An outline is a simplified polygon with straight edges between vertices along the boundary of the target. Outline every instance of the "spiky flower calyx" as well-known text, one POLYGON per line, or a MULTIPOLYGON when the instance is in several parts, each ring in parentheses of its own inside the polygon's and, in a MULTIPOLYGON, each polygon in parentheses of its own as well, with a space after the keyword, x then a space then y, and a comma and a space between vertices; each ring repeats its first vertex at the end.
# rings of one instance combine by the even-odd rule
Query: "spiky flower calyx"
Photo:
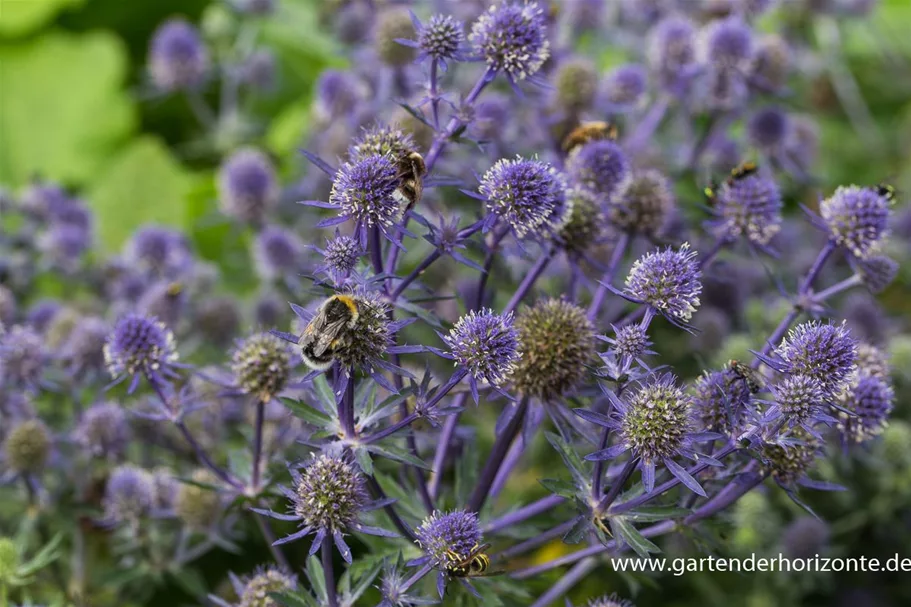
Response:
POLYGON ((119 319, 104 346, 105 363, 110 374, 115 378, 125 374, 134 376, 143 373, 157 375, 161 369, 176 361, 178 357, 172 332, 154 317, 148 317, 131 314, 119 319))
POLYGON ((824 394, 820 382, 813 376, 798 374, 786 377, 771 388, 782 414, 793 424, 801 424, 807 422, 823 403, 822 399, 824 394))
POLYGON ((474 380, 484 382, 494 386, 500 386, 508 380, 521 357, 519 349, 518 332, 513 326, 513 314, 499 315, 488 309, 472 311, 460 318, 449 333, 444 339, 457 363, 467 369, 474 380))
POLYGON ((213 474, 205 469, 198 469, 192 474, 191 479, 196 484, 182 483, 177 491, 174 506, 175 513, 179 520, 190 528, 195 529, 206 529, 212 526, 215 521, 221 507, 221 501, 217 490, 212 487, 217 482, 213 474))
POLYGON ((568 204, 571 210, 568 218, 557 233, 557 239, 560 245, 569 253, 573 255, 582 255, 601 240, 604 233, 605 215, 596 197, 590 192, 581 188, 570 188, 566 194, 568 204))
POLYGON ((824 324, 813 320, 797 326, 785 337, 774 352, 783 361, 780 370, 790 375, 803 375, 817 379, 822 392, 822 398, 830 398, 838 393, 855 368, 857 341, 850 336, 844 322, 840 325, 824 324))
POLYGON ((50 454, 52 443, 50 432, 45 424, 40 419, 30 419, 21 422, 14 426, 7 435, 3 447, 6 464, 11 470, 21 473, 35 473, 43 469, 50 454))
POLYGON ((464 29, 463 24, 449 15, 436 14, 431 17, 427 23, 419 28, 418 34, 417 45, 422 54, 443 61, 459 58, 462 45, 464 41, 464 29))
POLYGON ((684 243, 678 250, 670 248, 651 252, 638 259, 633 265, 627 278, 625 290, 628 295, 643 302, 675 320, 687 322, 700 304, 699 296, 702 289, 700 279, 701 275, 695 251, 691 251, 688 243, 684 243))
POLYGON ((666 374, 641 386, 630 398, 628 407, 621 420, 620 433, 623 439, 645 463, 652 463, 676 456, 684 445, 685 437, 692 429, 691 407, 692 399, 676 384, 676 380, 671 374, 666 374))
POLYGON ((888 199, 873 188, 853 186, 841 186, 820 204, 820 214, 833 241, 846 249, 855 256, 862 259, 876 251, 877 246, 887 233, 890 213, 890 203, 888 199))
POLYGON ((378 123, 366 129, 358 136, 348 150, 349 159, 353 162, 372 156, 386 156, 392 158, 394 161, 404 157, 416 147, 413 137, 395 126, 378 123))
POLYGON ((611 225, 617 229, 632 234, 640 234, 653 239, 661 235, 676 206, 674 194, 667 178, 661 173, 655 170, 645 170, 634 173, 616 197, 608 201, 607 217, 611 225))
POLYGON ((717 236, 732 240, 744 235, 751 242, 760 245, 766 245, 780 230, 782 219, 781 215, 782 201, 780 192, 774 180, 759 174, 752 174, 736 180, 727 180, 721 185, 716 193, 714 211, 717 217, 713 223, 717 236))
POLYGON ((553 232, 561 227, 568 218, 571 210, 567 203, 565 178, 549 163, 517 157, 516 159, 501 159, 488 170, 481 179, 479 191, 493 217, 501 217, 519 238, 553 232))
POLYGON ((297 586, 297 580, 285 570, 274 567, 267 567, 256 572, 246 580, 241 593, 239 607, 280 607, 279 603, 270 597, 270 593, 279 593, 294 590, 297 586))
POLYGON ((322 454, 313 458, 301 472, 295 487, 294 511, 301 519, 304 526, 314 529, 322 529, 336 531, 343 531, 355 523, 360 513, 369 501, 365 480, 354 464, 344 459, 322 454))
POLYGON ((436 510, 415 529, 416 541, 429 558, 434 566, 444 571, 457 565, 460 560, 468 555, 481 541, 482 536, 478 517, 476 513, 463 510, 455 510, 447 512, 436 510))
POLYGON ((622 326, 615 330, 615 336, 613 340, 613 348, 617 354, 630 360, 635 360, 647 353, 652 344, 648 336, 646 329, 639 323, 633 323, 628 325, 622 326))
POLYGON ((741 380, 729 369, 706 372, 695 381, 693 393, 693 410, 701 428, 707 431, 730 435, 740 427, 751 400, 751 393, 747 383, 741 380))
POLYGON ((260 333, 251 336, 242 341, 235 350, 232 357, 232 371, 241 390, 256 397, 263 402, 271 401, 286 385, 291 372, 291 356, 288 348, 282 340, 268 333, 260 333))
POLYGON ((780 484, 786 486, 792 485, 805 476, 806 473, 818 457, 820 446, 817 440, 811 436, 805 431, 798 428, 792 436, 802 442, 796 444, 788 443, 766 443, 761 450, 764 471, 769 474, 780 484))
POLYGON ((584 310, 565 300, 548 298, 522 310, 515 321, 522 357, 518 360, 513 376, 513 383, 520 393, 546 401, 553 401, 575 390, 586 376, 588 366, 595 358, 595 330, 584 310))
POLYGON ((360 259, 364 252, 362 248, 355 238, 344 235, 338 235, 326 243, 324 255, 324 263, 326 270, 334 276, 337 282, 347 277, 355 270, 360 259))
POLYGON ((546 24, 543 11, 536 2, 525 0, 521 2, 504 2, 498 6, 493 6, 479 17, 473 26, 469 39, 476 53, 485 60, 489 69, 505 72, 506 76, 513 81, 523 80, 536 74, 550 55, 550 43, 547 37, 546 24))

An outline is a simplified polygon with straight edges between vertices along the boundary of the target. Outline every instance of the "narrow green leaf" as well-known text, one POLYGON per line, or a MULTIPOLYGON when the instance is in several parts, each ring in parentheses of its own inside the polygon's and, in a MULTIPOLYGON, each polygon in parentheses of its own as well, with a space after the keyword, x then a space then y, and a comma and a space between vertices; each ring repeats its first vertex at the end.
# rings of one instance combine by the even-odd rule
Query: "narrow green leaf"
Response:
POLYGON ((366 445, 366 449, 375 454, 397 461, 416 466, 429 471, 432 470, 431 466, 404 449, 387 444, 382 445, 376 444, 366 445))
POLYGON ((643 558, 648 558, 649 553, 661 553, 660 548, 642 535, 634 526, 623 517, 612 517, 610 520, 610 526, 615 537, 620 539, 625 543, 638 555, 643 558))

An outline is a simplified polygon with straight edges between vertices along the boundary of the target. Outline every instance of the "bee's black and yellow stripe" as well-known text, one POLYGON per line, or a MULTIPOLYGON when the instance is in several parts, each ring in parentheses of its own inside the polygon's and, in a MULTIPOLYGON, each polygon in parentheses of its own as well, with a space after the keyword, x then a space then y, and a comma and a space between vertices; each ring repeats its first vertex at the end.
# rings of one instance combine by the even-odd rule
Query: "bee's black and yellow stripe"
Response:
POLYGON ((483 550, 487 547, 475 545, 466 557, 450 550, 445 554, 453 564, 446 567, 446 572, 453 577, 472 577, 484 575, 488 571, 490 564, 490 558, 483 550))

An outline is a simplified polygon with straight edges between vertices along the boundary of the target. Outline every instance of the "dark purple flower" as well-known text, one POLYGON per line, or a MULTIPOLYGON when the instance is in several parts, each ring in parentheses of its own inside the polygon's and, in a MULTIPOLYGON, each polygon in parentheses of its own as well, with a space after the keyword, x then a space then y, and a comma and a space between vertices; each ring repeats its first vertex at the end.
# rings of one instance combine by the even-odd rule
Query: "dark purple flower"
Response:
POLYGON ((898 273, 899 267, 899 263, 886 255, 878 255, 872 254, 863 259, 851 258, 851 262, 856 273, 862 282, 872 293, 877 294, 886 289, 895 279, 898 273))
POLYGON ((873 252, 876 246, 887 233, 890 213, 890 201, 872 188, 853 186, 842 186, 820 204, 820 214, 834 242, 845 248, 858 258, 865 258, 873 252))
POLYGON ((219 207, 225 215, 241 221, 257 224, 262 222, 266 214, 278 204, 280 192, 274 167, 268 157, 258 150, 251 148, 244 148, 233 153, 221 166, 218 176, 219 207))
POLYGON ((15 326, 4 333, 0 332, 0 385, 5 385, 5 389, 20 388, 35 388, 40 381, 47 362, 47 355, 43 338, 31 328, 26 326, 15 326))
POLYGON ((822 418, 828 419, 828 415, 824 414, 827 397, 822 385, 814 376, 800 374, 793 374, 785 377, 779 382, 771 386, 771 391, 774 398, 774 404, 766 411, 765 420, 772 421, 784 416, 788 427, 803 425, 809 428, 814 423, 822 418))
POLYGON ((173 335, 171 331, 154 317, 145 317, 130 313, 117 322, 104 347, 105 362, 109 372, 116 380, 126 376, 133 376, 131 391, 137 386, 142 374, 154 379, 170 374, 170 367, 178 358, 173 335))
POLYGON ((271 225, 264 228, 259 232, 253 245, 253 254, 256 268, 261 277, 268 280, 295 275, 301 268, 301 258, 304 248, 303 242, 292 232, 283 228, 271 225))
POLYGON ((472 311, 461 317, 447 335, 442 336, 457 364, 463 367, 469 372, 473 395, 477 395, 477 382, 484 382, 496 387, 502 386, 509 378, 516 367, 516 363, 521 357, 519 350, 518 333, 514 327, 512 314, 500 315, 489 309, 483 309, 479 311, 472 311))
POLYGON ((843 322, 839 325, 823 324, 816 321, 801 323, 791 331, 774 350, 775 359, 771 366, 788 375, 804 375, 816 379, 820 384, 822 398, 831 398, 839 392, 855 368, 857 341, 851 337, 843 322))
POLYGON ((608 140, 596 140, 574 148, 566 161, 566 173, 571 184, 586 188, 606 202, 610 200, 624 189, 631 178, 632 174, 629 161, 619 146, 615 142, 608 140))
POLYGON ((66 224, 51 225, 48 230, 39 236, 38 244, 40 248, 56 266, 66 269, 75 268, 83 255, 91 246, 91 233, 84 228, 78 226, 66 224))
POLYGON ((151 474, 146 470, 130 465, 123 465, 114 469, 107 482, 104 497, 102 501, 106 518, 115 523, 127 523, 136 524, 138 520, 148 514, 154 508, 155 488, 151 474))
POLYGON ((696 30, 692 22, 684 17, 670 16, 659 22, 649 33, 647 56, 650 66, 657 75, 663 89, 677 95, 683 94, 695 71, 696 65, 696 30))
POLYGON ((607 74, 601 84, 599 95, 610 111, 627 111, 637 106, 646 92, 647 84, 647 75, 644 67, 637 64, 629 64, 616 67, 607 74))
POLYGON ((550 55, 550 43, 547 37, 547 28, 543 11, 536 2, 526 0, 522 2, 504 2, 497 6, 491 6, 489 10, 478 17, 472 28, 469 39, 476 53, 485 60, 489 69, 504 72, 510 81, 518 81, 535 75, 550 55))
POLYGON ((700 304, 699 295, 702 289, 696 252, 689 249, 688 243, 684 243, 678 250, 669 248, 648 253, 634 262, 626 281, 625 294, 651 307, 673 320, 680 322, 687 322, 700 304))
POLYGON ((751 143, 759 149, 768 152, 774 152, 784 148, 790 134, 790 120, 788 114, 778 106, 769 106, 754 112, 747 122, 747 133, 751 143))
POLYGON ((887 378, 861 373, 836 398, 835 403, 851 414, 841 411, 832 411, 839 419, 837 427, 844 440, 850 444, 861 444, 882 433, 886 426, 893 408, 895 395, 893 388, 887 378))
POLYGON ((782 197, 777 185, 773 179, 759 174, 753 174, 739 179, 724 181, 715 193, 713 208, 716 219, 709 222, 717 237, 729 240, 734 240, 742 236, 752 243, 762 246, 767 245, 780 229, 782 220, 782 197))
POLYGON ((706 372, 697 379, 694 385, 693 405, 695 416, 699 420, 701 428, 707 431, 731 435, 738 431, 748 410, 751 398, 750 388, 729 369, 706 372))
POLYGON ((401 216, 403 209, 394 194, 399 184, 398 171, 395 163, 389 156, 371 155, 342 165, 337 171, 329 198, 329 207, 339 209, 338 217, 322 223, 323 226, 336 224, 352 219, 356 222, 355 230, 361 245, 366 246, 368 228, 378 227, 389 238, 401 216))
POLYGON ((60 357, 67 362, 74 373, 79 373, 102 370, 105 363, 104 348, 110 329, 109 324, 99 317, 80 317, 60 349, 60 357))
POLYGON ((258 50, 251 53, 244 63, 241 69, 241 75, 244 83, 248 86, 259 91, 272 91, 276 85, 276 77, 277 65, 275 55, 271 52, 267 50, 258 50))
POLYGON ((186 271, 192 263, 192 254, 189 243, 183 234, 173 229, 159 226, 146 226, 136 231, 131 238, 127 245, 126 257, 128 262, 137 266, 143 271, 147 271, 162 277, 172 278, 186 271))
POLYGON ((122 407, 112 402, 95 404, 85 411, 76 430, 76 438, 79 444, 94 457, 107 458, 119 458, 125 451, 131 438, 130 428, 122 407))
POLYGON ((620 192, 609 200, 606 213, 611 225, 622 231, 632 234, 641 234, 651 238, 659 237, 676 209, 676 202, 670 183, 666 177, 658 171, 649 169, 635 172, 622 188, 620 192))
POLYGON ((280 339, 268 333, 257 333, 239 342, 232 355, 231 368, 238 386, 245 393, 253 395, 262 402, 268 402, 278 395, 288 382, 291 369, 291 359, 288 345, 280 339))
POLYGON ((445 69, 446 60, 462 60, 466 59, 462 46, 464 42, 464 27, 461 22, 449 15, 434 14, 425 25, 412 16, 418 40, 408 45, 419 50, 418 59, 419 61, 429 57, 440 62, 445 69))
POLYGON ((716 20, 709 23, 700 34, 699 45, 699 51, 701 60, 715 68, 743 70, 747 68, 752 60, 755 52, 752 29, 743 21, 735 17, 724 19, 716 20))
POLYGON ((318 114, 324 115, 327 120, 351 114, 354 110, 366 97, 365 85, 352 72, 330 69, 322 72, 316 82, 314 105, 318 114))
POLYGON ((317 268, 316 272, 327 272, 336 284, 340 284, 354 272, 361 258, 364 254, 364 249, 355 238, 336 233, 335 237, 327 242, 324 249, 320 250, 324 259, 323 263, 317 268))
POLYGON ((457 557, 465 557, 480 543, 482 538, 479 520, 476 513, 463 510, 454 510, 447 512, 436 510, 428 516, 415 531, 417 542, 425 554, 428 561, 443 573, 458 564, 457 557))
POLYGON ((529 160, 518 157, 514 160, 501 159, 485 173, 481 180, 479 191, 490 213, 487 220, 490 226, 498 216, 506 222, 518 238, 534 235, 540 236, 558 230, 568 218, 570 210, 566 203, 566 182, 562 175, 550 164, 536 160, 529 160))
POLYGON ((149 68, 154 85, 165 91, 172 91, 196 87, 202 82, 209 65, 208 55, 198 32, 191 24, 181 19, 171 19, 160 26, 156 31, 151 42, 149 54, 149 68))
MULTIPOLYGON (((62 306, 59 301, 52 299, 41 299, 34 303, 27 312, 26 322, 30 325, 37 331, 44 332, 51 323, 57 313, 61 310, 62 306)), ((6 292, 12 299, 12 293, 0 284, 0 322, 7 324, 11 324, 13 314, 9 313, 6 302, 6 292)), ((15 305, 14 300, 10 299, 13 303, 15 305)))

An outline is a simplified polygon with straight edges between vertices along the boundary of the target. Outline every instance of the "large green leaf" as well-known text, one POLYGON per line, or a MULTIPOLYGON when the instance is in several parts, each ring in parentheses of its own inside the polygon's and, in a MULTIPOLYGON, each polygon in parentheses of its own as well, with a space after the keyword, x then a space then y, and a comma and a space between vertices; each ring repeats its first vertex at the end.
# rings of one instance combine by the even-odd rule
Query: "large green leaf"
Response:
POLYGON ((84 0, 0 0, 0 36, 17 36, 26 34, 42 26, 62 10, 70 6, 83 4, 84 0))
POLYGON ((136 140, 112 161, 110 165, 88 194, 90 202, 97 213, 98 229, 101 245, 108 250, 118 249, 133 231, 142 224, 151 223, 186 228, 189 220, 187 198, 193 187, 193 177, 170 154, 165 146, 158 140, 150 137, 144 137, 136 140))
POLYGON ((36 175, 77 185, 84 184, 97 175, 104 164, 131 132, 135 124, 135 108, 122 88, 127 66, 124 50, 118 39, 107 33, 76 35, 54 32, 17 44, 0 45, 0 181, 14 187, 20 186, 36 175))

